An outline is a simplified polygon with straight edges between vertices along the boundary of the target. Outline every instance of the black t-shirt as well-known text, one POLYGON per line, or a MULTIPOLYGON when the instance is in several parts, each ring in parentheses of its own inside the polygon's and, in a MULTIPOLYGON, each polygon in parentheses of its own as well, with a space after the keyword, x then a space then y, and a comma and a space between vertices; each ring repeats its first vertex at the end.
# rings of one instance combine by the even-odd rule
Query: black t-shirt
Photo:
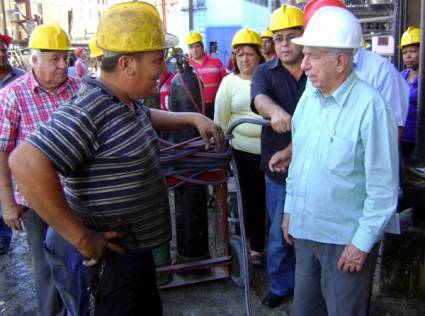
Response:
MULTIPOLYGON (((276 58, 268 62, 260 65, 256 69, 253 77, 251 89, 251 109, 256 113, 258 113, 254 105, 254 100, 257 95, 262 94, 266 95, 272 99, 285 110, 288 114, 293 115, 296 106, 305 88, 307 78, 304 73, 298 82, 281 63, 279 59, 276 58)), ((261 162, 260 166, 262 171, 274 181, 283 181, 287 174, 271 172, 268 167, 268 163, 273 154, 280 150, 286 148, 291 141, 291 136, 290 132, 279 134, 273 131, 272 127, 263 127, 261 138, 261 162)))

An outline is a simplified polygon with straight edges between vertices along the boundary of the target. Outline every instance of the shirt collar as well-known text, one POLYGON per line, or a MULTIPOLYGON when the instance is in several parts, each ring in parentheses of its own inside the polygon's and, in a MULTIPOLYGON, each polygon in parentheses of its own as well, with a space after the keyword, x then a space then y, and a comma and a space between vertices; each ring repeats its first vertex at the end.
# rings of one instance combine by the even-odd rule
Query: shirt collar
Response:
POLYGON ((88 78, 83 79, 83 81, 84 83, 92 85, 100 88, 106 92, 109 96, 114 97, 116 97, 115 96, 112 91, 108 88, 99 80, 95 78, 88 77, 88 78))
MULTIPOLYGON (((357 77, 354 72, 353 70, 351 73, 343 83, 329 96, 323 99, 325 99, 325 100, 330 98, 339 106, 344 106, 344 105, 349 94, 357 79, 357 77)), ((311 89, 306 90, 306 94, 307 93, 316 97, 323 98, 323 96, 320 91, 320 89, 312 87, 311 89)))
MULTIPOLYGON (((280 59, 276 57, 277 58, 275 58, 268 62, 269 64, 267 65, 267 69, 270 70, 274 69, 278 67, 280 63, 280 59)), ((284 68, 283 65, 282 67, 284 68)))
POLYGON ((38 89, 40 89, 49 94, 56 95, 57 95, 61 94, 64 90, 68 88, 69 84, 69 78, 57 89, 55 93, 52 92, 44 88, 40 85, 36 79, 33 71, 31 69, 29 76, 29 86, 31 90, 35 92, 38 89))
MULTIPOLYGON (((88 84, 93 86, 98 87, 103 90, 106 94, 112 98, 116 99, 118 103, 123 103, 122 101, 117 98, 113 92, 98 79, 96 78, 89 77, 82 80, 85 84, 88 84)), ((133 103, 138 106, 140 107, 141 105, 141 101, 139 100, 134 100, 133 103)))
POLYGON ((345 81, 332 93, 332 97, 333 97, 337 105, 342 106, 344 105, 351 90, 357 78, 357 77, 353 71, 351 73, 345 81))

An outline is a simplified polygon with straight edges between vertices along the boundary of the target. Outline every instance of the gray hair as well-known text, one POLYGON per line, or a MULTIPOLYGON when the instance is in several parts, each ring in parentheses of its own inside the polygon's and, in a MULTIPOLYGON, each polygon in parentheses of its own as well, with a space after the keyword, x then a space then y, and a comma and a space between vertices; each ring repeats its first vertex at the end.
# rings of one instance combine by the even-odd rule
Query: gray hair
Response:
POLYGON ((34 66, 33 59, 33 57, 37 57, 38 62, 41 63, 41 50, 37 49, 31 49, 30 54, 30 60, 31 66, 34 66))
POLYGON ((356 51, 357 50, 353 49, 349 48, 350 49, 344 48, 328 48, 324 47, 326 48, 320 48, 320 49, 329 53, 330 53, 328 56, 329 59, 336 59, 337 54, 341 53, 345 55, 346 55, 349 60, 350 64, 353 62, 353 58, 356 51))

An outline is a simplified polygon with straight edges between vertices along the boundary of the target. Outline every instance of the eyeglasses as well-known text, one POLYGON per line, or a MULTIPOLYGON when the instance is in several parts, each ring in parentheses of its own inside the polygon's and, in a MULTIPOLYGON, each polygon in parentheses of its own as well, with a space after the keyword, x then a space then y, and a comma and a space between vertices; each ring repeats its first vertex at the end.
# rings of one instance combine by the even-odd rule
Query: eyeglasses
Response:
POLYGON ((291 40, 296 38, 300 36, 296 34, 290 34, 286 36, 281 35, 277 35, 277 36, 273 38, 274 43, 276 44, 280 44, 284 42, 291 42, 291 40))

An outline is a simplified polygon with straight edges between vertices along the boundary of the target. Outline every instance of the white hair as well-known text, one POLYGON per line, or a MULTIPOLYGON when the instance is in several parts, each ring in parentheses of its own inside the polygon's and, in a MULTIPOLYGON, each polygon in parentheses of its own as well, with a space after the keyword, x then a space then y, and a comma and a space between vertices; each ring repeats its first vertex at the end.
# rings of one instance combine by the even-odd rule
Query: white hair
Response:
POLYGON ((353 57, 355 53, 356 50, 355 49, 337 48, 320 48, 320 49, 329 53, 331 53, 326 57, 329 58, 331 60, 335 60, 337 55, 337 54, 341 53, 347 56, 348 59, 350 64, 353 62, 353 57))
POLYGON ((41 63, 41 50, 37 49, 31 49, 30 54, 30 60, 31 66, 34 66, 33 57, 36 57, 39 64, 41 63))

